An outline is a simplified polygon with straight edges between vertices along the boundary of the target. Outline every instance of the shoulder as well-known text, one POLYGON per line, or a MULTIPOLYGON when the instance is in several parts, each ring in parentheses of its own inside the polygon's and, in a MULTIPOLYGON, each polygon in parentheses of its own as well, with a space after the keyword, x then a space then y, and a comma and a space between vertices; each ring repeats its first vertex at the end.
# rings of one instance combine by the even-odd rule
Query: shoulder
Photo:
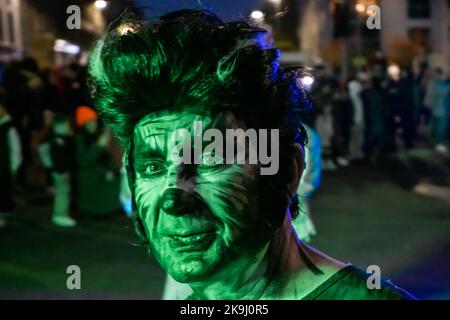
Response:
POLYGON ((380 286, 373 289, 370 289, 367 281, 371 275, 361 269, 351 265, 349 265, 338 272, 308 296, 307 299, 330 300, 415 300, 414 296, 394 284, 390 281, 382 280, 380 282, 380 286))
POLYGON ((345 300, 415 300, 413 296, 404 290, 398 287, 390 281, 379 279, 380 286, 370 290, 368 284, 374 283, 373 282, 370 274, 363 270, 355 266, 336 260, 308 245, 302 243, 301 246, 311 260, 314 265, 319 266, 321 271, 325 271, 320 285, 307 295, 305 299, 345 300))

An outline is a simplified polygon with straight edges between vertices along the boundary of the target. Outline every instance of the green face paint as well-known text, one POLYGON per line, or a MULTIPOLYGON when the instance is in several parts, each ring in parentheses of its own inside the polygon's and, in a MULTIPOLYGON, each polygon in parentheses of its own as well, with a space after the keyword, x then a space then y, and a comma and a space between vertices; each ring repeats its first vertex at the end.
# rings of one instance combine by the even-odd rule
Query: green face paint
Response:
MULTIPOLYGON (((151 250, 163 268, 178 281, 187 283, 200 282, 210 279, 224 270, 231 261, 235 262, 244 256, 251 257, 268 242, 255 240, 263 223, 258 216, 258 191, 259 173, 257 165, 239 164, 208 164, 208 161, 197 165, 178 164, 172 161, 171 154, 172 146, 183 141, 173 141, 173 132, 182 128, 188 130, 194 138, 194 122, 201 121, 204 128, 216 128, 223 131, 227 128, 243 128, 244 126, 231 113, 220 114, 216 116, 202 115, 191 109, 182 111, 164 111, 160 113, 152 113, 143 118, 136 126, 134 132, 134 141, 135 199, 139 216, 142 220, 151 250)), ((200 152, 199 157, 208 157, 208 150, 199 150, 192 147, 192 153, 200 152)), ((187 139, 184 135, 176 139, 187 139)))

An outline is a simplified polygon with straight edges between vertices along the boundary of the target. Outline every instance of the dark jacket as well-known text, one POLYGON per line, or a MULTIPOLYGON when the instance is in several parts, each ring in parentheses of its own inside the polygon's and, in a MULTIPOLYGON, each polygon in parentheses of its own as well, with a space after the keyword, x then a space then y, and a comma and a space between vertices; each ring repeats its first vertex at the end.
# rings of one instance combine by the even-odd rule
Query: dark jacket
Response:
POLYGON ((53 135, 49 138, 51 158, 53 165, 52 171, 59 173, 67 173, 75 171, 76 161, 76 148, 74 138, 66 136, 53 135))

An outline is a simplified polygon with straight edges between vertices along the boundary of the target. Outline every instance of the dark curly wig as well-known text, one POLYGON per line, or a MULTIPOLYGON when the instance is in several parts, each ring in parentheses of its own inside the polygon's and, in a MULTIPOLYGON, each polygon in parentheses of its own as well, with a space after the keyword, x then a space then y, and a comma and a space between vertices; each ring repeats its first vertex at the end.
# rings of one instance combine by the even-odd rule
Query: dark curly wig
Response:
MULTIPOLYGON (((107 125, 113 129, 124 147, 128 149, 132 147, 134 127, 141 118, 151 112, 178 107, 201 106, 211 112, 229 111, 245 120, 249 128, 280 129, 280 172, 266 183, 267 192, 280 195, 277 206, 286 205, 286 182, 289 178, 293 143, 304 144, 305 137, 300 118, 311 109, 311 104, 304 90, 298 85, 295 71, 283 70, 278 63, 279 50, 273 47, 268 31, 244 21, 225 23, 210 11, 182 10, 161 17, 155 21, 143 22, 125 18, 111 27, 105 37, 97 42, 91 54, 89 62, 89 81, 95 106, 107 125)), ((298 208, 298 199, 291 203, 291 212, 296 215, 298 208)), ((281 215, 271 222, 279 226, 281 215)))

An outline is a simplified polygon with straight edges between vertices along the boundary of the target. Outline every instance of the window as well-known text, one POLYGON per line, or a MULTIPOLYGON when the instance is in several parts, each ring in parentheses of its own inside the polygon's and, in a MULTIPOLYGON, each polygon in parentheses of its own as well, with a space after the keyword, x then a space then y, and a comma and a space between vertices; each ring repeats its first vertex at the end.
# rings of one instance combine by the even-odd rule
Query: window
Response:
POLYGON ((409 0, 408 3, 408 12, 409 18, 413 18, 426 19, 431 17, 431 0, 409 0))

